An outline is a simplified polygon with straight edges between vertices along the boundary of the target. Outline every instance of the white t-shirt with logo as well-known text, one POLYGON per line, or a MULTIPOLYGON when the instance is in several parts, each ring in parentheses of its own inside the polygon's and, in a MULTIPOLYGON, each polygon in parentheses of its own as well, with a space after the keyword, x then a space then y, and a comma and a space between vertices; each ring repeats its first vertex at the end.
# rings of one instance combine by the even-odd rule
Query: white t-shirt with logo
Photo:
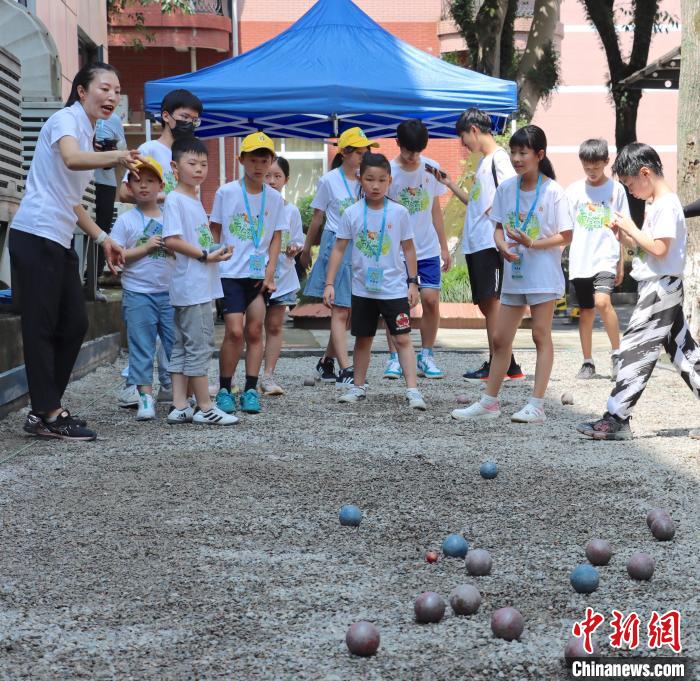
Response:
POLYGON ((344 176, 342 168, 337 168, 325 174, 319 179, 316 194, 311 204, 312 208, 324 211, 326 219, 325 228, 335 233, 340 223, 343 214, 347 208, 358 201, 360 190, 359 180, 350 180, 344 176), (347 183, 347 189, 342 179, 344 178, 347 183))
MULTIPOLYGON (((151 140, 140 145, 138 148, 139 153, 144 157, 149 156, 155 159, 162 167, 164 179, 164 187, 163 191, 166 195, 172 191, 178 184, 171 166, 172 156, 172 149, 157 140, 151 140)), ((124 182, 128 182, 129 172, 127 172, 124 178, 124 182)))
MULTIPOLYGON (((181 307, 202 304, 224 296, 219 275, 218 263, 214 262, 204 263, 183 254, 177 253, 170 288, 170 301, 173 306, 181 307)), ((178 236, 200 249, 209 250, 214 242, 209 228, 207 216, 200 201, 174 190, 166 198, 163 209, 163 237, 178 236)))
POLYGON ((609 227, 615 211, 629 217, 629 210, 627 196, 624 188, 620 183, 610 179, 601 186, 593 187, 584 178, 567 187, 566 194, 571 207, 574 231, 569 253, 569 279, 592 277, 601 272, 607 272, 615 274, 620 255, 620 244, 609 227))
POLYGON ((477 167, 473 184, 470 190, 462 239, 462 254, 469 254, 490 248, 496 248, 494 237, 494 226, 489 214, 493 203, 496 190, 493 174, 494 167, 499 185, 509 178, 515 176, 515 171, 512 166, 508 153, 503 148, 499 148, 492 153, 482 158, 477 167))
MULTIPOLYGON (((137 260, 126 264, 122 270, 121 281, 122 288, 129 291, 150 294, 168 292, 173 271, 173 257, 168 255, 166 250, 159 248, 137 260)), ((118 244, 127 250, 143 246, 152 236, 163 235, 163 216, 151 217, 144 214, 136 207, 120 215, 113 226, 110 237, 118 244)))
POLYGON ((446 186, 438 182, 434 176, 425 170, 425 163, 439 169, 439 164, 429 158, 421 157, 418 168, 413 171, 408 171, 402 168, 398 159, 391 160, 392 182, 388 192, 388 196, 402 205, 408 210, 414 234, 414 241, 418 260, 437 257, 441 255, 439 240, 432 219, 432 210, 434 199, 447 191, 446 186))
POLYGON ((305 237, 304 236, 301 214, 297 206, 287 202, 284 206, 284 214, 287 227, 282 233, 282 245, 275 276, 276 290, 270 298, 275 299, 299 290, 300 285, 295 266, 295 258, 286 256, 285 252, 290 244, 303 246, 305 237))
POLYGON ((271 187, 265 185, 265 212, 259 244, 256 248, 253 238, 253 229, 257 227, 262 204, 263 191, 257 194, 248 193, 248 199, 253 221, 252 226, 246 207, 240 181, 233 181, 222 186, 216 191, 210 220, 222 225, 221 246, 233 245, 233 254, 231 260, 220 263, 220 273, 222 278, 247 278, 251 276, 251 256, 262 255, 266 266, 269 259, 269 248, 274 232, 286 230, 287 226, 284 210, 284 201, 280 193, 271 187))
POLYGON ((81 204, 83 195, 93 176, 93 170, 76 171, 68 169, 62 159, 59 147, 60 139, 69 135, 76 140, 81 151, 93 152, 94 129, 81 104, 77 102, 71 106, 61 109, 50 116, 43 126, 40 132, 26 182, 24 196, 11 224, 11 228, 51 240, 66 248, 70 248, 77 221, 74 208, 81 204))
POLYGON ((408 292, 406 267, 403 260, 402 241, 414 238, 408 211, 399 204, 387 199, 385 231, 379 259, 374 256, 379 245, 384 209, 375 210, 367 208, 367 234, 364 228, 364 217, 365 201, 363 200, 346 210, 336 234, 337 238, 350 239, 353 243, 347 246, 352 249, 351 263, 352 269, 352 294, 361 297, 387 300, 407 297, 408 292), (381 291, 377 292, 368 291, 365 284, 369 268, 381 268, 383 272, 381 291))
POLYGON ((682 277, 685 264, 687 233, 684 215, 682 206, 677 195, 669 192, 657 199, 651 204, 647 206, 642 230, 653 239, 670 238, 668 253, 662 258, 658 258, 638 247, 636 257, 633 258, 631 276, 638 281, 644 281, 664 276, 671 276, 682 277))
MULTIPOLYGON (((522 278, 513 277, 513 263, 504 260, 503 292, 513 294, 536 293, 553 293, 561 296, 566 288, 561 264, 562 247, 554 247, 541 250, 537 249, 529 249, 521 246, 519 250, 521 257, 520 271, 522 278)), ((538 202, 525 231, 529 237, 535 240, 549 237, 573 229, 570 209, 564 190, 557 182, 543 176, 538 202)), ((506 180, 497 188, 490 216, 492 221, 514 229, 516 225, 515 212, 519 178, 515 176, 506 180)), ((519 211, 521 228, 524 223, 530 208, 535 200, 536 190, 521 191, 519 211)), ((506 235, 506 241, 511 242, 506 235)))

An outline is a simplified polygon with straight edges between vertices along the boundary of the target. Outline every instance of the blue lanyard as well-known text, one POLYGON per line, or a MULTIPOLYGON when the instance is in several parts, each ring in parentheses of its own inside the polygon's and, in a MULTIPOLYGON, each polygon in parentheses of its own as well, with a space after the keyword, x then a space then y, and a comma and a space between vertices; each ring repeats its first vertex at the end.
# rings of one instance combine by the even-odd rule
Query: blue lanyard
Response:
POLYGON ((520 215, 519 211, 520 201, 520 194, 521 178, 518 178, 517 185, 515 220, 515 228, 525 232, 528 226, 538 202, 542 180, 542 175, 538 174, 535 197, 534 201, 528 212, 525 220, 521 227, 520 222, 520 215))
POLYGON ((266 202, 266 185, 263 183, 262 190, 261 207, 256 226, 254 222, 245 183, 245 177, 241 181, 241 185, 246 211, 251 227, 252 238, 256 251, 259 247, 264 229, 264 221, 266 202))
POLYGON ((357 196, 353 195, 351 191, 344 172, 343 172, 342 168, 338 168, 338 170, 345 186, 349 198, 354 202, 358 201, 359 195, 359 191, 357 196))
POLYGON ((137 207, 136 209, 142 219, 143 227, 143 232, 146 236, 150 237, 156 234, 158 230, 160 226, 162 234, 162 221, 159 221, 154 218, 149 218, 148 224, 146 221, 146 217, 143 213, 140 208, 137 207), (156 226, 152 228, 154 222, 156 226))
MULTIPOLYGON (((383 212, 381 230, 377 247, 375 251, 372 254, 377 262, 378 262, 382 253, 382 250, 385 233, 388 204, 388 199, 384 197, 383 212)), ((364 223, 363 236, 371 251, 371 246, 368 234, 368 219, 367 221, 368 206, 365 198, 364 205, 364 223)))

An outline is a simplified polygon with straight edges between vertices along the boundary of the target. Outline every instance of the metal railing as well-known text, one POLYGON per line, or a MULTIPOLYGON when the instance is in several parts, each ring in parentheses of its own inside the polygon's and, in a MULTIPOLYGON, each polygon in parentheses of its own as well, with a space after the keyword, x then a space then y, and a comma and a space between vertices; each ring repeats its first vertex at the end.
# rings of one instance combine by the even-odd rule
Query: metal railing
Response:
POLYGON ((223 15, 223 8, 221 0, 192 0, 193 12, 197 14, 210 14, 223 15))

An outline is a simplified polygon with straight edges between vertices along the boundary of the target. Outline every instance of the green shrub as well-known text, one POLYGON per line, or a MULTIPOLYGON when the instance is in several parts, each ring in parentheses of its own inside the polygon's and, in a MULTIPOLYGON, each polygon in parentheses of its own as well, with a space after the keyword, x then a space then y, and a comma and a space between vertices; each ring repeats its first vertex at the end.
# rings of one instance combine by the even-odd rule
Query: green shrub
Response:
POLYGON ((310 205, 315 195, 308 195, 299 198, 296 204, 301 214, 303 230, 304 234, 307 234, 314 210, 310 205))
POLYGON ((468 272, 466 264, 461 264, 453 267, 446 273, 443 274, 442 281, 442 287, 440 299, 444 302, 453 302, 458 303, 471 302, 471 290, 468 272))

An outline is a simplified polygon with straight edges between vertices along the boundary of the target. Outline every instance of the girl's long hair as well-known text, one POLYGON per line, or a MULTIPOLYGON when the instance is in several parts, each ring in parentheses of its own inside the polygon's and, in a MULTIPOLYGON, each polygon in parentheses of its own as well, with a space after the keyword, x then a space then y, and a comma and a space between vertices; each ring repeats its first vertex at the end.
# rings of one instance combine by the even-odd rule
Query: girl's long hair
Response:
POLYGON ((539 127, 535 125, 526 125, 516 131, 509 140, 510 147, 522 147, 529 148, 536 152, 543 151, 546 153, 539 162, 539 171, 550 179, 555 180, 555 172, 551 162, 546 154, 547 146, 547 139, 543 130, 539 127))

